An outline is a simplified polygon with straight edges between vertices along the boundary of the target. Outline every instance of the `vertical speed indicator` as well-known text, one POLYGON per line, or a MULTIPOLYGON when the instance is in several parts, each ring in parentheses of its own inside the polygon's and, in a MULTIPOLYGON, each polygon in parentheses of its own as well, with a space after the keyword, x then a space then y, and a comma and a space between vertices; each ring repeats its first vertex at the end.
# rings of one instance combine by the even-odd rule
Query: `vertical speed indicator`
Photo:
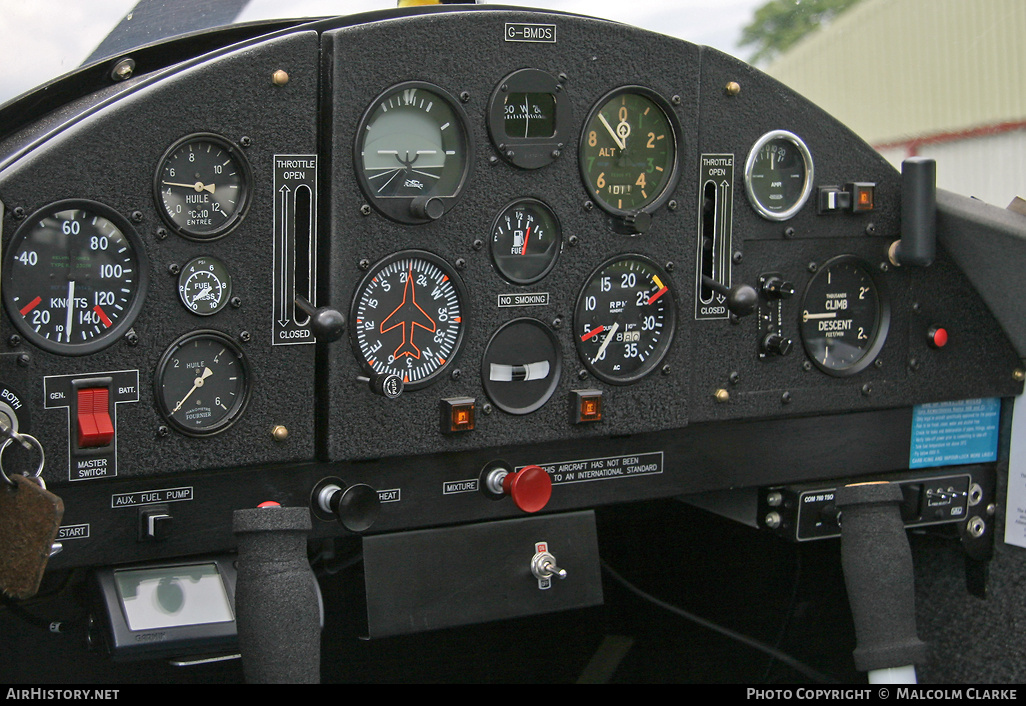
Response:
POLYGON ((362 367, 371 375, 394 374, 402 378, 406 389, 418 389, 431 383, 449 366, 459 350, 464 335, 466 291, 461 279, 442 258, 424 251, 409 250, 390 255, 373 266, 358 287, 351 308, 351 339, 355 353, 362 367))
POLYGON ((809 283, 804 296, 800 320, 800 329, 806 353, 819 369, 831 375, 842 376, 852 375, 868 367, 878 355, 886 339, 890 318, 888 302, 881 285, 871 274, 867 266, 852 255, 841 255, 823 264, 809 283))

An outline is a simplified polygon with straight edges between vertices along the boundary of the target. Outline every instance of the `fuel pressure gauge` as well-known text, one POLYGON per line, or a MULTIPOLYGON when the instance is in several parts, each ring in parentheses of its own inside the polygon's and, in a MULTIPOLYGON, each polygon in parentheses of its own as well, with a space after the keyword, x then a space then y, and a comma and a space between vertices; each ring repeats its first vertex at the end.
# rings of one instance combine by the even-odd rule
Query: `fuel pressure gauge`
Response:
POLYGON ((178 283, 180 299, 187 309, 196 315, 207 316, 220 312, 230 299, 232 282, 227 267, 219 260, 211 256, 200 256, 187 263, 181 270, 178 283))

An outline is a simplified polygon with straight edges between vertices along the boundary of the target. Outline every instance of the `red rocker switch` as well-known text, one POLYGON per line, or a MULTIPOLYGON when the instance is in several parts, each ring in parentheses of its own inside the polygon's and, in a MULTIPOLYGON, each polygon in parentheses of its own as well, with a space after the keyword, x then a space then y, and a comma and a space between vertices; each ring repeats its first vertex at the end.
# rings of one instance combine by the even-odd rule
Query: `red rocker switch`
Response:
POLYGON ((114 430, 109 411, 109 388, 83 388, 77 390, 78 400, 78 448, 96 448, 110 445, 114 437, 114 430))

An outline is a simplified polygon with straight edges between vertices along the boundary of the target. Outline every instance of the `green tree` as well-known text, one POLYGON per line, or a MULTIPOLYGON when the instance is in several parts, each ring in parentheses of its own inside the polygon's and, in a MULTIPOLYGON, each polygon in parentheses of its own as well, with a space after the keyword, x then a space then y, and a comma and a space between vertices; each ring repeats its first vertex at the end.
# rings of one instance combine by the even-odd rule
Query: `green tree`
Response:
POLYGON ((796 43, 808 33, 828 22, 861 0, 770 0, 755 11, 752 21, 743 28, 739 46, 744 47, 754 47, 754 52, 750 58, 751 63, 758 63, 770 60, 796 43))

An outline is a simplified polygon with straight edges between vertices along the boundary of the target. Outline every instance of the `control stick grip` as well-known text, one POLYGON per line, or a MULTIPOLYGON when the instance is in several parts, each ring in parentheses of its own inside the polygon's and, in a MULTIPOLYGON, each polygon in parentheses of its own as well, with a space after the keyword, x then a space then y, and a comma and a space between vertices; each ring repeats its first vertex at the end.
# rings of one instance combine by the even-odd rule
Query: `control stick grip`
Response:
POLYGON ((269 506, 234 511, 233 528, 238 544, 238 562, 236 586, 236 618, 244 675, 247 683, 318 683, 320 679, 320 633, 323 620, 319 587, 307 559, 307 537, 312 527, 308 508, 269 506))
POLYGON ((900 511, 903 496, 897 484, 874 482, 848 485, 837 489, 834 502, 840 511, 842 565, 858 643, 853 653, 856 667, 860 671, 891 669, 923 662, 926 655, 926 645, 917 637, 912 556, 900 511))

